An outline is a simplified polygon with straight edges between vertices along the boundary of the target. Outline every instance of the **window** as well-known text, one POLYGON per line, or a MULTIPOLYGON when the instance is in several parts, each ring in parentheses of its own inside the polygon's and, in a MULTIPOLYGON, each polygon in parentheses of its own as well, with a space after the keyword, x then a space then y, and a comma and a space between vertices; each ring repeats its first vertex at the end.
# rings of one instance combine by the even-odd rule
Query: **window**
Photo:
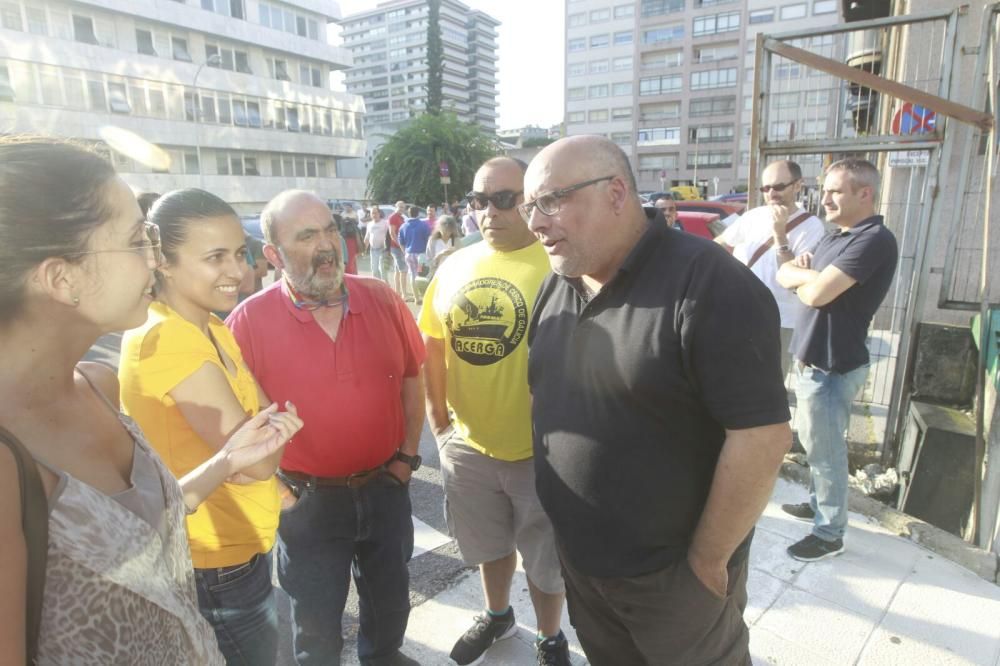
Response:
POLYGON ((585 117, 585 113, 582 111, 576 111, 567 113, 566 120, 567 123, 580 123, 584 122, 585 117))
POLYGON ((107 108, 104 85, 101 80, 92 79, 88 79, 86 84, 87 88, 89 103, 89 109, 93 111, 106 112, 107 108))
POLYGON ((632 18, 634 15, 634 5, 630 4, 625 5, 619 5, 614 8, 614 19, 619 19, 632 18))
POLYGON ((791 92, 789 93, 783 93, 777 94, 772 97, 775 107, 776 108, 796 108, 799 104, 799 92, 791 92))
POLYGON ((252 74, 252 71, 249 64, 249 58, 247 52, 246 51, 234 51, 234 62, 236 71, 241 73, 252 74))
POLYGON ((63 106, 62 90, 60 85, 59 70, 53 67, 39 66, 39 81, 41 85, 42 101, 43 104, 53 106, 63 106))
POLYGON ((287 70, 287 61, 275 58, 267 58, 267 61, 271 78, 284 81, 292 81, 287 70))
POLYGON ((606 58, 601 60, 590 61, 589 66, 589 70, 591 74, 596 74, 605 73, 609 71, 609 62, 606 58))
POLYGON ((300 83, 304 85, 310 85, 314 87, 322 87, 322 71, 320 67, 306 64, 300 64, 300 83))
POLYGON ((613 121, 620 120, 628 120, 632 118, 632 107, 619 107, 611 110, 611 118, 613 121))
POLYGON ((608 47, 609 43, 609 35, 605 34, 601 35, 594 35, 590 37, 590 48, 601 48, 608 47))
POLYGON ((726 68, 699 72, 695 72, 691 74, 691 90, 715 88, 732 87, 736 86, 737 72, 737 68, 726 68))
POLYGON ((825 136, 828 130, 826 120, 812 119, 814 120, 804 120, 802 123, 801 136, 805 138, 819 138, 825 136))
POLYGON ((581 76, 586 74, 587 70, 587 63, 571 63, 567 65, 567 76, 581 76))
POLYGON ((218 175, 230 175, 230 165, 229 156, 226 154, 216 154, 216 171, 218 175))
POLYGON ((633 43, 633 33, 630 29, 629 31, 623 31, 614 33, 614 45, 617 46, 624 45, 628 45, 633 43))
POLYGON ((586 89, 583 87, 575 87, 567 89, 567 99, 572 100, 580 100, 586 98, 586 89))
POLYGON ((619 83, 614 83, 612 86, 612 96, 630 96, 632 93, 632 82, 621 82, 619 83))
POLYGON ((674 145, 680 143, 680 127, 660 127, 658 128, 647 128, 638 130, 637 135, 637 145, 641 146, 646 145, 674 145))
POLYGON ((780 8, 780 20, 787 20, 803 18, 807 16, 807 6, 804 2, 800 4, 787 5, 780 8))
POLYGON ((140 54, 155 56, 157 55, 153 41, 153 36, 151 31, 137 28, 135 32, 137 44, 137 49, 140 54))
POLYGON ((739 48, 737 44, 730 44, 726 45, 714 45, 694 48, 695 60, 698 63, 704 63, 738 58, 739 52, 739 48))
POLYGON ((609 110, 603 109, 601 110, 593 110, 589 111, 588 116, 588 122, 594 123, 599 122, 606 122, 609 116, 607 111, 609 110))
POLYGON ((233 98, 232 103, 232 107, 233 123, 238 126, 244 127, 248 125, 246 104, 245 100, 233 98))
POLYGON ((197 153, 191 152, 185 152, 183 156, 184 168, 184 174, 199 174, 200 171, 197 153))
POLYGON ((720 97, 716 98, 707 98, 692 100, 689 107, 689 117, 695 117, 729 115, 735 113, 736 101, 736 97, 720 97))
POLYGON ((740 12, 730 12, 713 15, 709 15, 700 17, 693 19, 693 36, 700 36, 716 34, 739 30, 740 26, 740 12))
POLYGON ((821 90, 819 91, 807 91, 805 95, 805 106, 827 106, 830 102, 830 90, 821 90))
POLYGON ((664 76, 644 78, 640 79, 640 87, 639 96, 652 95, 657 95, 680 91, 682 88, 682 78, 680 74, 664 76))
POLYGON ((641 56, 641 67, 644 69, 657 69, 675 67, 679 66, 683 64, 683 50, 678 49, 667 51, 659 51, 644 53, 641 56))
POLYGON ((129 97, 131 101, 133 110, 136 115, 144 116, 149 115, 148 108, 146 104, 146 97, 144 88, 140 85, 133 83, 129 85, 129 97))
POLYGON ((770 127, 770 132, 769 139, 789 139, 794 137, 794 121, 772 121, 770 127))
POLYGON ((0 24, 3 28, 13 30, 24 31, 20 8, 18 4, 13 2, 0 2, 0 24))
POLYGON ((690 127, 688 131, 689 132, 688 143, 703 143, 726 142, 733 140, 735 131, 733 124, 721 124, 717 125, 707 125, 690 127))
POLYGON ((108 98, 110 105, 111 111, 115 113, 127 114, 131 113, 131 108, 128 101, 126 90, 126 86, 122 83, 108 82, 108 98))
POLYGON ((776 63, 774 71, 774 78, 777 80, 783 80, 796 79, 801 76, 801 69, 799 63, 795 62, 776 63))
POLYGON ((149 109, 150 115, 160 118, 166 118, 167 112, 165 97, 163 90, 159 88, 150 88, 148 92, 149 96, 149 109))
POLYGON ((589 87, 588 94, 589 98, 603 98, 608 96, 609 88, 607 84, 601 84, 599 85, 594 85, 589 87))
POLYGON ((683 39, 684 35, 684 26, 680 24, 676 25, 658 27, 643 31, 643 44, 649 45, 669 42, 683 39))
POLYGON ((262 122, 259 103, 248 101, 247 104, 247 115, 250 126, 258 128, 262 127, 262 122))
POLYGON ((775 11, 772 7, 768 9, 749 11, 749 24, 756 24, 773 22, 774 20, 775 11))
POLYGON ((655 121, 679 118, 681 109, 681 102, 665 102, 656 104, 645 104, 640 106, 640 112, 639 116, 641 121, 655 121))
POLYGON ((837 13, 837 7, 836 0, 816 0, 813 5, 813 15, 817 15, 833 13, 837 13))
POLYGON ((200 120, 203 122, 211 122, 213 123, 217 121, 215 96, 203 93, 199 95, 200 99, 200 120))
POLYGON ((613 59, 612 66, 614 71, 631 71, 633 63, 633 59, 632 56, 626 56, 624 57, 618 57, 613 59))
POLYGON ((607 8, 604 8, 591 11, 589 17, 591 23, 596 23, 610 20, 611 10, 607 8))
POLYGON ((685 6, 685 0, 642 0, 641 7, 641 17, 649 17, 684 11, 685 6))
POLYGON ((587 18, 585 13, 578 13, 567 16, 567 23, 568 27, 578 27, 582 26, 586 24, 586 18, 587 18))
POLYGON ((609 137, 612 141, 620 146, 631 146, 631 132, 612 132, 609 137))
POLYGON ((657 171, 671 169, 669 170, 677 169, 678 159, 677 154, 640 154, 638 165, 641 171, 653 170, 657 171))
POLYGON ((583 38, 568 39, 567 46, 569 52, 577 52, 582 51, 586 49, 586 40, 583 38))
POLYGON ((188 62, 193 62, 187 46, 187 40, 182 38, 175 37, 171 37, 172 55, 173 59, 188 62))
POLYGON ((80 16, 73 14, 73 28, 75 41, 95 45, 99 43, 95 33, 92 18, 80 16))
POLYGON ((693 169, 695 166, 707 168, 730 168, 732 165, 732 151, 697 151, 699 152, 687 154, 687 164, 689 169, 693 169))
POLYGON ((40 35, 48 35, 48 30, 45 10, 40 7, 26 6, 26 12, 28 27, 28 31, 33 34, 40 35))

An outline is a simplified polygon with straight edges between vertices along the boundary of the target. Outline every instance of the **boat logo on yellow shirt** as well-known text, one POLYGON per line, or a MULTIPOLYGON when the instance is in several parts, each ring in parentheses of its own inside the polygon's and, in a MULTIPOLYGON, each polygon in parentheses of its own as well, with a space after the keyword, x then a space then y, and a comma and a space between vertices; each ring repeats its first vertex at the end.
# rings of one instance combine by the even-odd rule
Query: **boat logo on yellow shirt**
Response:
POLYGON ((498 362, 514 351, 526 333, 528 325, 528 310, 524 296, 511 282, 497 278, 479 278, 468 283, 454 294, 444 323, 450 332, 451 347, 461 359, 473 365, 484 366, 498 362))

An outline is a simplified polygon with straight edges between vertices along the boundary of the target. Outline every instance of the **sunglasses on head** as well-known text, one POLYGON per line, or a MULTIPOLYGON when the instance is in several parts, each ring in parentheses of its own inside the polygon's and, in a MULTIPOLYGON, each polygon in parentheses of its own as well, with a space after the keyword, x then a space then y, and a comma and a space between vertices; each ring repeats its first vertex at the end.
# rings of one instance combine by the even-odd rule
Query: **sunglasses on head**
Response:
POLYGON ((493 203, 494 207, 500 210, 509 210, 515 207, 517 203, 517 199, 524 191, 519 191, 503 190, 489 195, 479 192, 471 191, 466 195, 473 210, 484 210, 488 207, 489 203, 493 203))
POLYGON ((798 179, 785 183, 779 183, 772 185, 764 185, 759 188, 760 192, 765 194, 773 190, 777 192, 781 192, 798 182, 798 179))

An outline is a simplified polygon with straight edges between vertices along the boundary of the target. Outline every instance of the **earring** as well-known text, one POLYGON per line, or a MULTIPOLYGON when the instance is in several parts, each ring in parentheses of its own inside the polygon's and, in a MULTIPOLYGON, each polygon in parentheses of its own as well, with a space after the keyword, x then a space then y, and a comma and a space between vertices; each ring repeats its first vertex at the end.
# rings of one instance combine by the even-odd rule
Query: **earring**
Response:
POLYGON ((71 299, 74 306, 78 306, 80 303, 80 299, 79 297, 74 295, 71 299))

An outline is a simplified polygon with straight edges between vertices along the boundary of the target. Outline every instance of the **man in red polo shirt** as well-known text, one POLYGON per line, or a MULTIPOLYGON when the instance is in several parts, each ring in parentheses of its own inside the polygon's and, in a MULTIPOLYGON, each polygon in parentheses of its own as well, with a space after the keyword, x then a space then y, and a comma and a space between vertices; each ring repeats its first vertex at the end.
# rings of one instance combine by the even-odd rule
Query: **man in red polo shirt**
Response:
POLYGON ((291 598, 294 648, 298 664, 339 664, 343 641, 340 625, 352 569, 360 599, 359 656, 362 664, 416 664, 400 652, 409 612, 407 562, 412 554, 413 536, 408 481, 420 462, 417 450, 424 418, 421 370, 425 351, 414 319, 398 296, 382 281, 344 274, 340 238, 327 204, 309 192, 287 191, 269 202, 261 217, 267 260, 283 270, 284 278, 240 304, 227 320, 255 377, 271 401, 293 401, 306 425, 285 450, 278 475, 287 488, 278 534, 278 573, 280 584, 291 598))

